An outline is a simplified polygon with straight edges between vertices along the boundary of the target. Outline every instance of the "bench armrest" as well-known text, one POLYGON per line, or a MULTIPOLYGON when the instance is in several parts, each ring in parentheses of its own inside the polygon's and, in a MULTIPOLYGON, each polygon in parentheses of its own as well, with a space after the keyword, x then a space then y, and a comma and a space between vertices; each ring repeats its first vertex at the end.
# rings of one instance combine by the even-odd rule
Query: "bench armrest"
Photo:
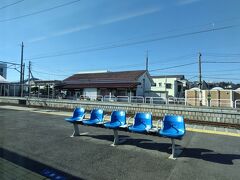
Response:
POLYGON ((127 117, 127 127, 129 124, 130 119, 132 119, 132 117, 127 117))
POLYGON ((158 120, 157 123, 157 129, 159 129, 159 123, 162 129, 163 123, 163 121, 162 120, 158 120))

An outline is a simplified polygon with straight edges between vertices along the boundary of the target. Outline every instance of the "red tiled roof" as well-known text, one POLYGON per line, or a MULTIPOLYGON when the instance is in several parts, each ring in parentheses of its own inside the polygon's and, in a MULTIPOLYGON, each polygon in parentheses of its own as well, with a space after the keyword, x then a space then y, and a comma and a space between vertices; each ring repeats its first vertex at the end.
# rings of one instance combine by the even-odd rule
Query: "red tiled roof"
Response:
POLYGON ((139 70, 137 71, 129 71, 115 72, 95 73, 79 74, 75 74, 63 80, 63 83, 58 85, 59 87, 67 89, 88 88, 86 87, 99 88, 118 88, 116 87, 131 88, 135 87, 140 83, 136 80, 147 71, 143 70, 139 70))
POLYGON ((60 85, 61 89, 70 89, 91 88, 134 88, 138 85, 140 84, 138 83, 93 83, 95 84, 92 83, 88 84, 64 84, 60 85))
POLYGON ((86 81, 86 80, 89 81, 93 80, 96 81, 101 80, 101 81, 105 80, 110 81, 117 81, 121 80, 124 81, 126 80, 131 81, 135 81, 142 75, 147 71, 143 70, 137 70, 135 71, 129 71, 113 72, 97 73, 79 74, 74 74, 74 75, 67 78, 63 81, 81 81, 79 80, 86 81))

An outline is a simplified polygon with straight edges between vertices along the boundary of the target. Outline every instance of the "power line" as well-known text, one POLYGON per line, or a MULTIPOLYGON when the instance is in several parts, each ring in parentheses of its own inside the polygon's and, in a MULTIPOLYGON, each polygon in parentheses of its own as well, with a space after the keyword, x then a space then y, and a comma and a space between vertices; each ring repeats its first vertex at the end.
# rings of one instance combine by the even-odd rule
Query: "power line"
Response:
POLYGON ((204 78, 209 79, 215 79, 228 80, 240 80, 240 78, 227 78, 223 77, 225 78, 211 76, 204 76, 204 78))
POLYGON ((51 73, 40 71, 32 70, 32 72, 36 72, 36 73, 49 75, 58 76, 68 76, 70 75, 65 75, 61 74, 63 75, 51 73))
POLYGON ((178 65, 164 68, 156 69, 148 71, 150 72, 159 71, 160 70, 171 69, 181 67, 187 66, 195 64, 197 64, 197 62, 193 62, 195 63, 190 63, 178 65))
POLYGON ((222 72, 222 71, 226 72, 229 71, 227 72, 232 71, 230 72, 236 71, 240 71, 240 68, 236 68, 234 69, 223 69, 215 70, 207 71, 203 71, 204 73, 207 72, 222 72))
POLYGON ((238 61, 228 61, 230 62, 226 61, 205 61, 202 63, 206 63, 211 64, 211 63, 214 64, 239 64, 240 62, 238 61))
MULTIPOLYGON (((165 61, 154 61, 151 63, 148 64, 150 65, 157 64, 166 62, 170 63, 168 62, 175 61, 181 59, 186 59, 187 57, 190 58, 188 57, 193 57, 193 54, 191 54, 182 56, 167 58, 167 60, 165 61)), ((119 66, 110 66, 112 67, 107 69, 109 70, 119 70, 123 68, 130 68, 137 67, 141 67, 145 66, 144 63, 143 61, 143 63, 135 64, 127 64, 119 66)), ((47 74, 49 75, 64 76, 70 76, 68 75, 64 75, 49 73, 48 72, 46 73, 46 71, 34 71, 36 72, 47 74)), ((75 73, 70 73, 73 74, 75 73)), ((31 70, 33 71, 35 70, 31 70)))
POLYGON ((13 3, 0 7, 0 10, 4 9, 17 4, 23 2, 25 0, 20 0, 18 1, 17 1, 13 3))
POLYGON ((215 57, 239 57, 240 55, 240 53, 207 53, 203 55, 206 55, 204 56, 215 57))
POLYGON ((58 8, 59 8, 73 4, 78 2, 82 0, 75 0, 73 1, 72 1, 65 3, 55 6, 49 8, 43 9, 39 11, 34 12, 19 16, 14 17, 12 18, 4 19, 0 20, 0 24, 2 22, 6 22, 15 20, 31 16, 47 12, 54 10, 58 8))
POLYGON ((187 79, 190 80, 196 78, 198 78, 198 76, 194 75, 196 76, 193 76, 187 79))
POLYGON ((164 40, 177 38, 182 37, 199 34, 216 31, 224 30, 229 29, 240 26, 240 24, 236 24, 234 25, 224 26, 217 28, 213 28, 197 31, 185 33, 173 35, 171 35, 163 37, 154 38, 142 40, 131 42, 106 46, 94 48, 92 48, 80 50, 69 52, 61 53, 50 55, 37 57, 27 58, 27 60, 32 60, 56 57, 69 55, 76 54, 84 53, 89 52, 99 51, 111 49, 123 47, 135 45, 147 43, 159 41, 164 40))
MULTIPOLYGON (((195 29, 201 27, 205 27, 210 25, 213 28, 215 25, 215 23, 220 23, 228 21, 229 23, 229 21, 238 20, 240 19, 239 17, 232 17, 234 18, 229 18, 227 19, 214 21, 214 23, 212 22, 198 25, 182 27, 181 28, 177 28, 166 31, 153 33, 149 34, 141 35, 144 37, 149 37, 158 35, 163 33, 167 33, 179 31, 187 29, 187 30, 191 29, 195 29)), ((105 45, 110 44, 123 42, 133 40, 139 38, 139 36, 134 36, 136 37, 131 37, 124 40, 114 41, 116 42, 111 42, 99 43, 94 45, 90 45, 84 48, 88 48, 95 47, 101 45, 105 45)), ((44 38, 44 40, 45 40, 49 38, 44 38)))
MULTIPOLYGON (((160 60, 156 61, 152 61, 148 63, 150 67, 150 65, 160 64, 164 64, 168 63, 169 64, 171 62, 178 61, 180 59, 185 59, 185 60, 194 56, 194 54, 190 54, 188 55, 180 56, 176 57, 168 58, 165 60, 164 61, 160 60)), ((117 69, 133 67, 141 67, 145 66, 144 61, 143 63, 135 64, 128 64, 120 66, 113 66, 110 68, 108 69, 115 69, 115 70, 117 69)))
MULTIPOLYGON (((240 68, 236 68, 234 69, 225 69, 211 70, 210 71, 206 70, 207 71, 203 70, 202 72, 204 73, 208 73, 211 72, 209 73, 214 72, 224 72, 222 71, 227 72, 231 71, 229 72, 238 71, 239 73, 240 69, 240 68)), ((176 72, 175 70, 174 73, 183 73, 185 72, 178 71, 176 72)), ((163 71, 166 73, 172 73, 172 71, 163 71)), ((197 73, 197 71, 193 72, 187 72, 190 73, 197 73)))
POLYGON ((14 65, 21 65, 13 62, 1 61, 0 60, 1 63, 14 65))

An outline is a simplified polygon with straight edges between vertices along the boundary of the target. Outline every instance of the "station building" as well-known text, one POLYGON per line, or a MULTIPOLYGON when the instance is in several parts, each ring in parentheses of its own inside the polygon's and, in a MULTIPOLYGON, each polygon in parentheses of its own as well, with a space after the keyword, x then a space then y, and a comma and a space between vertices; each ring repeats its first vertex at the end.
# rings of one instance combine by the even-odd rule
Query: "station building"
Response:
POLYGON ((114 97, 121 96, 147 96, 151 89, 153 82, 150 75, 149 75, 148 71, 144 70, 137 70, 133 71, 122 71, 118 72, 102 71, 80 72, 73 75, 65 79, 60 83, 56 85, 56 88, 66 92, 67 97, 72 97, 79 98, 82 96, 86 96, 92 99, 96 99, 98 95, 99 96, 116 96, 114 97))

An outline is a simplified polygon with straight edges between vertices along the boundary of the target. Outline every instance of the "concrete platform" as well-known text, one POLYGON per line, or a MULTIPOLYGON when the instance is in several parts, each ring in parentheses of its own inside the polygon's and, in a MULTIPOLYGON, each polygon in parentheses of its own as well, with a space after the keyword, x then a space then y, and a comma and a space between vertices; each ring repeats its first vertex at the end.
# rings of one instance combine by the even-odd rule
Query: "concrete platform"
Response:
POLYGON ((126 132, 119 132, 120 136, 126 139, 125 144, 114 147, 110 146, 113 139, 112 130, 92 127, 80 126, 80 132, 88 132, 87 135, 71 138, 72 129, 72 125, 64 121, 63 116, 72 114, 61 112, 37 109, 31 109, 19 107, 1 106, 0 111, 0 173, 0 179, 14 179, 11 174, 17 174, 18 179, 24 179, 27 174, 36 175, 35 179, 104 179, 193 179, 238 179, 240 166, 240 138, 237 137, 238 131, 234 132, 235 136, 228 134, 224 135, 194 132, 188 131, 185 137, 182 141, 177 141, 178 148, 182 151, 177 160, 173 160, 167 159, 171 152, 171 143, 169 139, 162 138, 155 136, 137 134, 126 132), (18 167, 17 169, 11 166, 18 167))

